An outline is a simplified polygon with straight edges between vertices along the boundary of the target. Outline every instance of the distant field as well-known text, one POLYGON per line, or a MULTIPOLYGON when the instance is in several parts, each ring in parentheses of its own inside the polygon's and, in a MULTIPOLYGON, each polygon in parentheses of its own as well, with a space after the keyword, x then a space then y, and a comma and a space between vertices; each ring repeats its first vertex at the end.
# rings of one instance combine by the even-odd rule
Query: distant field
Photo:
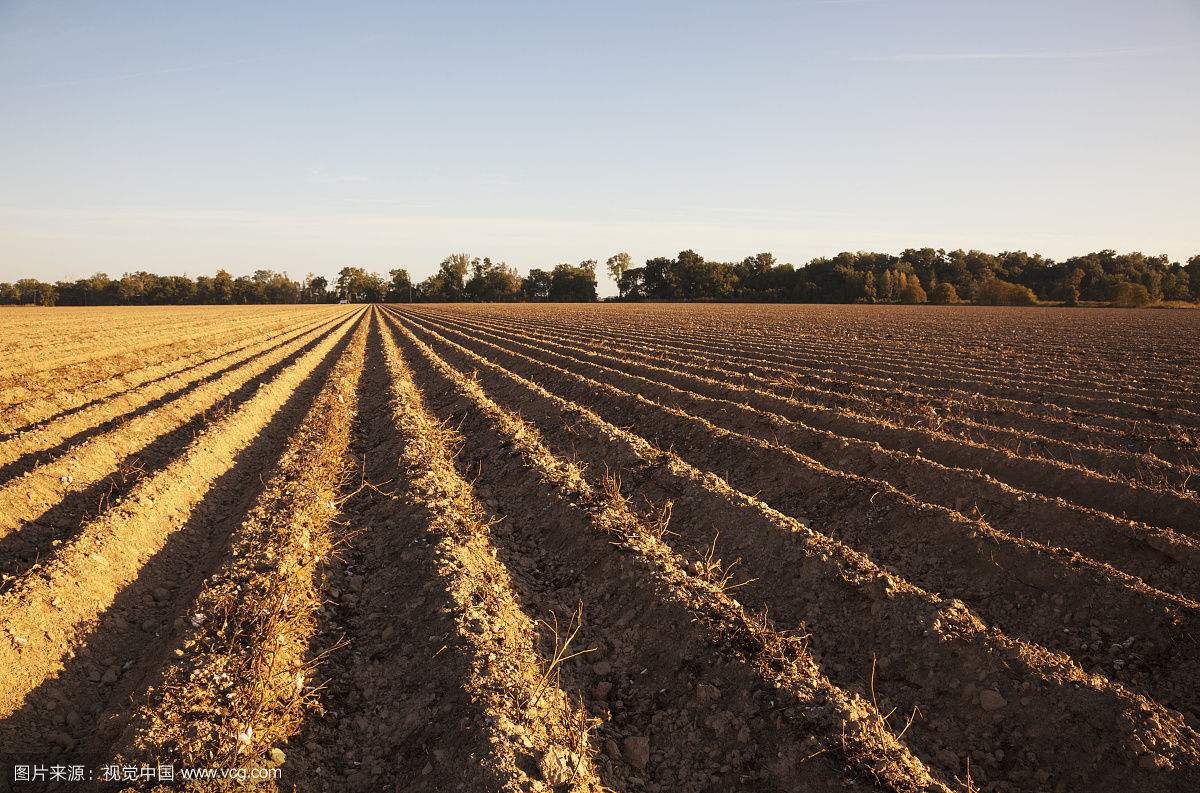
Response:
POLYGON ((282 768, 277 790, 938 790, 1185 791, 1200 785, 1200 312, 955 307, 524 304, 0 309, 0 760, 20 762, 282 768))

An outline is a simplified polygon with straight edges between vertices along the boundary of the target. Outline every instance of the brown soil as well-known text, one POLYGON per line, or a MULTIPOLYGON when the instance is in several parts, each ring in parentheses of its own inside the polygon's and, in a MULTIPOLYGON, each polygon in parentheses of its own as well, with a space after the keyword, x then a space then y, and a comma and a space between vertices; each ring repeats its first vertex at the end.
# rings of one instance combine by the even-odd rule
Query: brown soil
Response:
MULTIPOLYGON (((1175 313, 881 307, 422 305, 0 311, 0 693, 0 757, 7 786, 14 763, 135 764, 279 770, 279 779, 242 785, 269 790, 564 791, 1186 791, 1200 788, 1200 398, 1197 316, 1175 313)), ((191 788, 228 790, 232 782, 192 783, 191 788)))

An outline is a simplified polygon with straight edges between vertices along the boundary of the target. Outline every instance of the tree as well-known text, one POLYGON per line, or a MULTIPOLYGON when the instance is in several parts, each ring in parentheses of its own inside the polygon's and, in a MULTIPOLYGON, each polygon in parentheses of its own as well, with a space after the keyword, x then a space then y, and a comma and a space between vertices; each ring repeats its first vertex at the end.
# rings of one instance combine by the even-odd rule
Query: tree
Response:
POLYGON ((993 277, 982 283, 977 290, 975 297, 975 302, 980 305, 1009 306, 1025 306, 1037 304, 1036 294, 1026 287, 993 277))
POLYGON ((315 276, 310 272, 306 277, 303 285, 300 291, 300 300, 304 303, 316 304, 328 302, 330 298, 328 294, 328 280, 321 276, 315 276))
POLYGON ((229 272, 222 269, 218 269, 211 282, 212 298, 212 302, 218 304, 229 304, 233 302, 234 298, 234 280, 229 272))
POLYGON ((892 271, 890 269, 883 271, 882 280, 882 288, 880 294, 881 299, 886 302, 891 302, 894 298, 894 277, 892 271))
POLYGON ((387 289, 387 285, 383 278, 377 273, 371 272, 362 284, 362 294, 363 302, 375 303, 384 301, 387 289))
POLYGON ((127 305, 145 305, 149 303, 159 276, 143 271, 138 271, 133 273, 124 273, 117 283, 117 291, 120 303, 127 305))
POLYGON ((588 302, 597 300, 597 284, 595 270, 582 266, 574 266, 564 263, 556 266, 551 273, 551 280, 548 299, 558 301, 588 302))
POLYGON ((335 297, 334 293, 330 290, 328 280, 322 276, 318 276, 312 280, 311 287, 313 291, 314 301, 324 303, 333 301, 335 297))
POLYGON ((1066 273, 1076 268, 1083 271, 1084 275, 1079 287, 1082 299, 1095 301, 1110 300, 1114 291, 1122 281, 1139 284, 1145 287, 1152 302, 1161 299, 1163 295, 1164 277, 1170 269, 1169 259, 1165 255, 1151 256, 1135 251, 1120 255, 1112 250, 1103 250, 1068 259, 1061 267, 1066 273))
POLYGON ((622 275, 618 287, 622 298, 637 300, 645 299, 647 295, 645 287, 645 267, 627 269, 622 275))
POLYGON ((184 305, 194 303, 197 295, 196 283, 186 276, 167 276, 159 279, 150 297, 150 302, 156 305, 184 305))
POLYGON ((244 305, 262 302, 260 293, 252 277, 248 276, 240 276, 234 280, 234 303, 244 305))
POLYGON ((917 304, 926 303, 929 299, 918 278, 914 275, 907 280, 899 295, 901 302, 907 304, 917 304))
MULTIPOLYGON (((946 271, 950 257, 944 250, 927 247, 919 249, 906 249, 897 258, 897 263, 904 271, 907 280, 918 279, 917 287, 921 287, 923 283, 929 283, 932 289, 935 278, 939 277, 943 280, 954 280, 946 277, 946 271)), ((897 299, 904 301, 903 291, 906 284, 898 285, 895 291, 897 299)))
POLYGON ((103 272, 71 282, 64 280, 51 284, 34 279, 24 279, 8 287, 0 297, 0 303, 25 303, 41 305, 94 306, 103 305, 170 305, 256 303, 296 303, 303 295, 302 286, 285 274, 260 269, 252 276, 243 276, 235 280, 227 271, 219 270, 214 276, 200 276, 194 279, 185 275, 159 275, 145 271, 127 272, 115 281, 103 272))
POLYGON ((268 303, 272 304, 295 303, 300 301, 301 293, 301 286, 293 281, 284 273, 277 273, 271 270, 261 269, 255 271, 249 282, 243 284, 242 302, 249 303, 268 303))
POLYGON ((113 288, 113 282, 106 273, 99 272, 77 282, 80 300, 80 305, 105 305, 112 301, 115 296, 112 292, 113 288))
POLYGON ((550 298, 552 279, 551 273, 539 268, 533 268, 522 281, 521 288, 522 293, 526 300, 542 301, 550 298))
POLYGON ((359 284, 368 276, 363 268, 355 267, 344 267, 339 272, 336 284, 339 299, 346 302, 357 302, 359 291, 359 284))
POLYGON ((951 305, 959 303, 960 299, 954 285, 948 282, 943 281, 931 290, 931 302, 935 304, 946 305, 951 305))
POLYGON ((444 299, 455 300, 462 298, 465 287, 465 279, 473 258, 467 253, 458 253, 449 256, 440 263, 438 274, 441 278, 442 295, 444 299))
POLYGON ((678 285, 676 275, 676 261, 665 257, 658 257, 647 260, 641 274, 642 286, 642 292, 646 298, 655 299, 670 299, 678 296, 678 285))
POLYGON ((1170 300, 1176 300, 1185 301, 1191 298, 1190 278, 1189 274, 1179 263, 1174 263, 1163 276, 1162 285, 1163 298, 1170 300))
POLYGON ((1084 271, 1078 267, 1074 267, 1062 278, 1058 288, 1059 295, 1066 306, 1074 307, 1079 305, 1080 295, 1080 286, 1084 277, 1084 271))
POLYGON ((346 267, 339 271, 337 287, 339 297, 346 302, 359 303, 380 302, 386 294, 386 287, 382 278, 377 273, 367 273, 363 268, 355 267, 346 267))
POLYGON ((1023 251, 1001 252, 996 257, 996 273, 998 277, 1029 287, 1040 298, 1050 298, 1054 297, 1060 277, 1065 268, 1038 254, 1030 254, 1023 251))
POLYGON ((1112 306, 1138 308, 1145 306, 1153 302, 1152 296, 1143 284, 1121 281, 1116 284, 1113 290, 1110 301, 1112 306))
POLYGON ((386 302, 412 302, 414 287, 407 269, 397 268, 389 271, 390 279, 388 283, 386 298, 386 302))
POLYGON ((680 253, 674 265, 675 274, 676 292, 674 296, 690 300, 703 299, 723 299, 732 296, 737 282, 735 272, 729 265, 719 262, 705 260, 699 253, 689 250, 680 253))
POLYGON ((56 290, 53 285, 34 279, 20 279, 14 285, 18 303, 23 305, 54 306, 56 301, 56 290))
POLYGON ((472 262, 472 275, 465 285, 465 295, 471 300, 492 302, 516 299, 521 294, 522 282, 516 271, 503 263, 494 263, 486 256, 481 262, 477 259, 472 262))
MULTIPOLYGON (((800 267, 777 262, 770 253, 760 253, 736 262, 711 261, 689 249, 672 258, 656 257, 635 268, 628 253, 616 253, 606 261, 607 273, 615 279, 622 300, 780 300, 814 302, 920 302, 953 303, 956 299, 994 305, 1031 305, 1040 299, 1062 299, 1067 306, 1086 300, 1142 303, 1142 292, 1124 285, 1140 286, 1149 301, 1200 299, 1200 254, 1183 264, 1171 263, 1166 256, 1106 250, 1080 255, 1058 264, 1039 255, 1018 251, 991 254, 976 250, 946 250, 927 247, 907 250, 900 254, 846 250, 832 257, 815 258, 800 267)), ((52 284, 29 278, 0 288, 0 302, 66 305, 238 304, 394 300, 596 300, 597 261, 588 259, 576 265, 560 264, 549 271, 535 268, 523 279, 505 263, 457 252, 443 260, 435 273, 415 287, 407 269, 392 269, 387 280, 356 266, 341 269, 333 292, 327 279, 308 274, 300 284, 283 272, 261 269, 235 279, 223 269, 208 277, 162 276, 145 271, 127 272, 115 281, 102 273, 74 281, 63 280, 52 284)))
POLYGON ((736 278, 737 290, 740 296, 745 298, 772 299, 780 297, 777 286, 774 282, 773 275, 777 270, 775 259, 772 254, 766 252, 747 257, 733 267, 733 271, 736 278))
MULTIPOLYGON (((606 262, 607 271, 611 279, 617 284, 619 289, 622 278, 627 271, 631 268, 632 264, 631 255, 627 252, 619 252, 609 257, 606 262)), ((623 290, 620 296, 624 296, 623 290)))
POLYGON ((867 271, 863 276, 863 299, 867 302, 872 303, 876 302, 877 294, 875 276, 872 271, 867 271))

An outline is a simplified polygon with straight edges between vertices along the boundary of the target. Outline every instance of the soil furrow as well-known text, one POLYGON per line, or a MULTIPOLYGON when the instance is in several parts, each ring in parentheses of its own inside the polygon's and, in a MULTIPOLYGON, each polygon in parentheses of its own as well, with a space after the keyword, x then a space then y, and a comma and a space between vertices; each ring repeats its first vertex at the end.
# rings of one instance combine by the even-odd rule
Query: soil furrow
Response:
MULTIPOLYGON (((814 364, 799 366, 785 353, 755 364, 747 364, 748 355, 740 355, 736 349, 727 353, 696 349, 685 342, 668 344, 655 333, 639 333, 618 327, 609 327, 608 323, 570 324, 539 318, 536 327, 590 339, 592 344, 627 346, 634 352, 650 349, 667 359, 681 358, 685 364, 691 360, 707 365, 716 360, 736 368, 760 366, 801 376, 802 380, 789 382, 788 387, 851 399, 860 391, 905 395, 918 406, 928 402, 943 406, 952 414, 976 415, 986 424, 1004 416, 1006 410, 1014 411, 1019 427, 1024 427, 1032 411, 1042 419, 1056 422, 1053 427, 1095 424, 1095 429, 1116 430, 1128 437, 1139 437, 1148 434, 1158 441, 1154 446, 1155 453, 1165 443, 1167 449, 1180 450, 1174 442, 1178 434, 1172 430, 1159 432, 1159 425, 1143 418, 1131 419, 1074 409, 1051 402, 1032 402, 998 396, 979 389, 964 391, 953 387, 931 388, 859 376, 840 367, 840 359, 828 357, 814 364), (984 408, 982 415, 975 412, 984 408)), ((1197 449, 1193 438, 1188 438, 1182 450, 1193 462, 1197 449)), ((1142 440, 1134 451, 1147 451, 1146 441, 1142 440)), ((767 382, 773 382, 779 378, 768 373, 767 382)), ((743 334, 733 334, 741 340, 748 341, 743 334)), ((718 335, 710 328, 708 336, 718 335)), ((1052 438, 1059 433, 1050 431, 1052 438)))
MULTIPOLYGON (((1078 466, 1024 456, 974 443, 931 429, 914 429, 869 416, 802 402, 792 397, 771 393, 774 384, 756 375, 747 375, 740 390, 750 404, 846 436, 881 444, 890 449, 924 457, 954 468, 985 470, 996 479, 1011 486, 1076 503, 1131 520, 1142 521, 1193 536, 1200 536, 1200 500, 1192 493, 1166 491, 1101 475, 1078 466)), ((698 367, 698 373, 712 377, 713 372, 698 367)), ((682 376, 697 376, 685 371, 682 376)))
POLYGON ((261 354, 276 350, 314 330, 329 329, 341 320, 333 320, 268 338, 214 357, 203 363, 139 387, 125 389, 116 396, 96 401, 92 407, 78 411, 66 418, 24 431, 17 436, 0 442, 0 482, 5 482, 34 467, 40 461, 52 460, 73 446, 109 431, 235 369, 243 363, 261 354))
POLYGON ((173 789, 140 769, 174 768, 184 790, 358 791, 643 793, 794 790, 1183 792, 1200 789, 1200 377, 1194 338, 1200 313, 921 306, 709 305, 642 303, 0 308, 0 670, 0 766, 84 768, 84 789, 102 789, 111 763, 130 789, 173 789))
POLYGON ((577 628, 576 645, 584 651, 561 672, 564 688, 577 692, 598 724, 596 740, 606 748, 599 765, 606 785, 622 789, 699 791, 717 789, 855 789, 873 780, 893 790, 942 790, 919 761, 901 746, 878 711, 862 698, 837 689, 815 669, 802 640, 782 638, 764 617, 750 617, 711 580, 685 572, 680 559, 655 538, 648 519, 633 512, 611 480, 606 483, 551 453, 541 442, 535 429, 490 400, 484 391, 443 362, 421 355, 416 377, 436 414, 463 435, 456 463, 497 513, 491 534, 525 601, 558 614, 562 629, 577 628))
MULTIPOLYGON (((933 382, 939 386, 949 382, 977 385, 1001 381, 1014 395, 1020 393, 1022 401, 1031 401, 1027 395, 1077 397, 1103 404, 1117 404, 1121 409, 1150 410, 1160 408, 1177 409, 1194 401, 1186 390, 1176 391, 1168 387, 1153 395, 1137 395, 1141 402, 1127 402, 1128 393, 1112 387, 1112 377, 1099 377, 1088 381, 1085 371, 1072 372, 1073 379, 1033 377, 1018 367, 981 367, 976 360, 966 364, 927 346, 907 345, 890 351, 880 351, 875 345, 847 344, 841 340, 822 339, 818 341, 783 333, 777 341, 757 339, 745 348, 751 356, 785 355, 789 358, 821 365, 831 359, 851 359, 855 361, 855 369, 884 380, 912 378, 916 383, 933 382), (931 371, 947 377, 935 380, 928 375, 931 371)), ((691 334, 672 334, 673 341, 686 341, 700 345, 710 345, 714 349, 730 349, 721 340, 697 339, 691 334)))
POLYGON ((323 629, 332 643, 344 635, 349 643, 329 655, 314 674, 332 676, 318 696, 324 710, 312 713, 287 754, 294 778, 311 790, 549 790, 599 791, 586 738, 587 718, 550 680, 542 687, 541 665, 534 652, 534 627, 515 602, 508 577, 488 539, 487 516, 453 466, 454 434, 427 414, 403 363, 374 327, 359 396, 360 411, 351 450, 361 459, 363 482, 343 508, 350 543, 331 562, 332 587, 323 629))
POLYGON ((243 382, 234 390, 224 395, 216 406, 197 412, 141 447, 117 460, 114 471, 80 490, 71 491, 51 507, 0 539, 0 592, 53 553, 54 549, 69 539, 91 518, 102 514, 131 491, 141 481, 165 468, 203 430, 254 396, 258 388, 285 367, 292 358, 310 350, 325 336, 336 331, 331 329, 304 341, 287 357, 277 361, 243 382))
POLYGON ((1188 537, 1007 486, 974 470, 951 468, 918 456, 892 451, 873 443, 811 427, 749 404, 753 395, 747 387, 695 376, 679 377, 669 370, 629 364, 603 352, 565 352, 563 346, 541 347, 524 342, 515 334, 497 335, 476 329, 470 334, 460 333, 461 325, 439 320, 433 326, 456 335, 457 340, 479 339, 543 363, 559 366, 573 374, 591 378, 712 422, 719 427, 797 451, 830 468, 884 480, 902 492, 963 514, 984 517, 989 524, 1010 534, 1078 552, 1140 578, 1160 588, 1194 597, 1200 590, 1200 544, 1188 537))
POLYGON ((324 317, 315 320, 272 327, 269 332, 239 333, 236 338, 223 336, 220 342, 204 342, 193 349, 185 348, 167 351, 161 360, 143 359, 136 368, 107 375, 85 386, 70 387, 58 382, 54 391, 44 397, 27 401, 0 411, 0 438, 5 442, 26 432, 36 432, 54 422, 66 419, 134 389, 152 387, 170 378, 183 376, 219 358, 236 354, 265 341, 279 339, 337 321, 338 317, 324 317))
MULTIPOLYGON (((717 473, 737 489, 757 488, 756 496, 773 507, 847 543, 927 589, 962 600, 996 627, 1072 656, 1085 670, 1096 671, 1153 695, 1159 701, 1188 713, 1200 712, 1193 636, 1200 636, 1200 604, 1151 589, 1142 582, 1068 552, 1038 546, 952 512, 922 504, 882 482, 831 470, 786 448, 725 431, 707 421, 622 391, 606 382, 587 379, 489 346, 484 351, 489 359, 572 403, 588 407, 609 421, 631 421, 641 437, 675 452, 694 466, 717 473), (1114 642, 1147 630, 1159 640, 1141 645, 1138 659, 1131 660, 1108 652, 1114 642), (1064 617, 1058 603, 1066 598, 1083 607, 1080 618, 1064 617), (917 542, 922 542, 920 555, 912 552, 917 542)), ((467 349, 488 344, 474 338, 467 349)))
MULTIPOLYGON (((550 334, 541 324, 521 329, 556 346, 584 345, 584 349, 597 349, 597 343, 612 353, 654 363, 669 363, 686 370, 733 379, 754 378, 757 387, 842 411, 860 412, 919 429, 932 428, 980 444, 990 445, 1026 456, 1043 457, 1118 475, 1129 479, 1187 486, 1200 458, 1200 452, 1193 445, 1182 449, 1172 444, 1148 444, 1140 439, 1133 443, 1137 451, 1130 450, 1131 436, 1063 422, 1038 427, 1042 419, 1022 411, 1005 420, 1003 411, 979 405, 995 402, 977 395, 970 404, 924 393, 905 392, 894 384, 885 387, 835 380, 806 367, 782 361, 769 365, 747 363, 744 356, 683 354, 678 347, 642 340, 638 345, 610 332, 572 329, 550 334), (1043 434, 1030 433, 1031 427, 1040 429, 1043 434), (1107 441, 1109 446, 1097 446, 1097 441, 1107 441)), ((502 330, 512 330, 512 324, 481 321, 471 323, 502 330)), ((446 319, 457 319, 440 312, 429 312, 446 319)))
MULTIPOLYGON (((751 365, 733 355, 702 358, 677 354, 677 348, 643 343, 636 345, 591 333, 581 339, 581 331, 550 333, 540 326, 530 327, 473 318, 470 327, 513 333, 516 326, 527 340, 564 349, 594 351, 601 348, 629 359, 659 363, 673 362, 691 372, 718 373, 731 380, 753 375, 759 387, 792 397, 798 396, 828 408, 860 412, 918 429, 931 428, 978 444, 991 446, 1025 456, 1042 457, 1139 482, 1180 487, 1200 487, 1193 481, 1200 455, 1195 448, 1184 449, 1160 444, 1130 452, 1130 435, 1097 431, 1061 422, 1048 426, 1040 418, 1019 412, 1005 423, 1018 422, 1019 428, 995 424, 997 410, 941 399, 931 400, 926 394, 907 394, 894 386, 885 388, 839 382, 792 363, 771 366, 751 365), (602 340, 600 347, 585 339, 602 340), (987 420, 967 418, 968 413, 987 420)), ((446 321, 462 323, 461 318, 433 311, 428 313, 446 321)))
MULTIPOLYGON (((115 474, 121 475, 120 467, 136 460, 137 454, 149 444, 192 420, 221 405, 229 396, 267 376, 321 339, 337 332, 354 320, 346 319, 338 328, 314 330, 276 350, 263 353, 217 379, 182 394, 173 400, 72 448, 54 460, 41 464, 17 478, 0 484, 0 541, 17 531, 38 530, 39 518, 60 502, 89 491, 97 485, 115 474)), ((82 510, 91 505, 79 505, 82 510)))
MULTIPOLYGON (((163 323, 168 309, 158 308, 159 318, 146 321, 143 329, 117 323, 107 324, 93 333, 93 338, 82 340, 79 344, 63 346, 60 335, 42 329, 38 334, 49 354, 44 354, 36 344, 23 349, 20 357, 31 362, 4 373, 0 380, 6 389, 9 381, 19 378, 22 383, 37 384, 60 369, 69 374, 90 376, 92 367, 104 361, 124 361, 133 363, 144 357, 170 350, 173 345, 201 340, 213 334, 214 319, 220 319, 228 327, 258 324, 276 312, 265 311, 260 307, 239 307, 228 308, 210 307, 206 315, 188 321, 172 316, 168 323, 163 323), (113 338, 113 333, 126 342, 115 352, 96 341, 113 338), (163 324, 170 324, 174 337, 163 338, 163 324), (243 313, 244 317, 231 319, 232 312, 243 313)), ((285 309, 276 313, 279 320, 287 322, 289 312, 285 309)), ((63 334, 78 335, 75 327, 67 326, 63 334)))
MULTIPOLYGON (((668 327, 649 335, 653 338, 666 339, 669 346, 684 345, 698 349, 732 351, 742 357, 780 357, 789 361, 799 361, 810 367, 836 370, 839 374, 858 373, 877 383, 909 383, 922 387, 958 390, 965 386, 1021 402, 1036 403, 1051 401, 1061 405, 1072 405, 1080 409, 1108 411, 1111 415, 1135 419, 1150 416, 1185 422, 1194 426, 1200 418, 1194 411, 1195 399, 1185 392, 1181 395, 1185 403, 1137 394, 1144 402, 1128 402, 1129 394, 1108 390, 1105 383, 1084 389, 1060 385, 1057 392, 1047 385, 1012 383, 1011 371, 998 371, 986 378, 966 373, 943 357, 932 358, 926 365, 908 365, 907 360, 922 353, 914 344, 906 346, 894 357, 872 361, 874 348, 839 350, 836 337, 824 336, 816 343, 793 336, 786 342, 765 341, 760 337, 743 337, 737 348, 708 333, 698 340, 692 333, 668 327)), ((641 331, 621 329, 633 336, 641 335, 641 331)))
POLYGON ((230 549, 189 608, 204 618, 187 621, 174 639, 171 659, 155 673, 146 690, 135 693, 124 733, 112 754, 123 762, 153 765, 179 763, 195 767, 213 763, 229 768, 280 765, 270 754, 295 734, 314 696, 310 644, 324 594, 318 569, 340 541, 335 500, 339 489, 356 471, 348 452, 369 323, 360 323, 296 432, 290 436, 263 489, 230 540, 230 549))
POLYGON ((463 351, 491 396, 521 406, 522 416, 556 437, 559 454, 620 470, 632 493, 656 503, 673 502, 672 530, 663 540, 693 562, 704 563, 704 550, 719 535, 722 558, 741 557, 743 575, 753 578, 737 591, 740 602, 755 608, 768 607, 776 622, 807 625, 815 655, 830 678, 843 688, 866 685, 873 655, 881 660, 878 680, 886 680, 889 702, 905 714, 917 706, 925 716, 913 722, 908 739, 923 761, 951 776, 962 773, 966 757, 976 758, 978 772, 1008 788, 1041 784, 1093 789, 1125 788, 1181 790, 1196 782, 1197 736, 1178 715, 1100 675, 1085 673, 1068 658, 986 627, 961 601, 944 601, 877 567, 866 557, 735 490, 716 474, 702 471, 496 365, 463 351))
MULTIPOLYGON (((33 362, 0 378, 0 390, 8 403, 14 388, 18 394, 33 396, 65 384, 82 385, 97 382, 103 376, 122 373, 127 366, 139 366, 141 360, 152 359, 163 353, 172 354, 174 347, 204 341, 221 332, 212 330, 211 318, 189 323, 169 322, 173 335, 164 337, 162 320, 151 322, 144 332, 123 328, 117 324, 70 348, 62 348, 59 339, 49 332, 42 335, 50 352, 44 354, 36 348, 26 350, 22 358, 33 362), (126 343, 114 350, 99 342, 112 340, 114 333, 126 343), (77 349, 80 355, 70 355, 77 349)), ((256 308, 244 309, 245 319, 226 319, 220 324, 234 327, 259 325, 265 319, 256 308)), ((287 314, 281 311, 278 321, 287 322, 287 314)))
MULTIPOLYGON (((270 460, 248 458, 243 454, 291 398, 304 396, 296 391, 323 361, 331 367, 338 347, 346 345, 352 320, 327 337, 262 386, 239 410, 207 427, 170 466, 142 482, 106 512, 83 526, 75 537, 58 547, 52 557, 0 596, 0 629, 9 639, 0 643, 0 667, 11 671, 0 683, 0 715, 6 719, 23 708, 33 707, 29 697, 40 690, 54 690, 54 681, 66 673, 76 680, 91 659, 81 653, 84 647, 98 648, 105 644, 104 629, 111 627, 132 641, 145 642, 130 626, 142 624, 135 616, 154 610, 154 590, 172 581, 169 577, 148 579, 141 572, 152 561, 169 566, 187 562, 195 553, 163 556, 164 548, 174 550, 173 538, 193 548, 211 543, 213 526, 229 529, 224 501, 241 502, 244 497, 226 491, 234 487, 245 489, 245 474, 258 471, 270 460), (241 463, 238 480, 221 479, 241 463), (223 486, 214 499, 206 496, 218 480, 223 486), (130 617, 112 610, 118 598, 130 617)), ((100 674, 104 685, 121 678, 121 660, 100 674)))

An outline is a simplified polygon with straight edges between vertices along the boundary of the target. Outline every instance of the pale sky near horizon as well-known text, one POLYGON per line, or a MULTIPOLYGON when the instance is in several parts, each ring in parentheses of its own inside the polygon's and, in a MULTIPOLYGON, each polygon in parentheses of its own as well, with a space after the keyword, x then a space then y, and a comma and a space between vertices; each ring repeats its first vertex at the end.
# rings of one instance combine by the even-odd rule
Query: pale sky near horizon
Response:
POLYGON ((764 249, 795 263, 844 250, 898 251, 913 246, 1038 251, 1055 258, 1106 248, 1167 254, 1179 262, 1200 251, 1200 0, 1036 0, 803 0, 767 2, 460 3, 0 2, 0 280, 78 278, 96 271, 205 274, 222 267, 239 276, 259 268, 330 275, 348 264, 384 272, 399 265, 424 278, 448 252, 465 251, 507 261, 522 271, 629 250, 637 261, 691 247, 711 259, 735 260, 764 249))

